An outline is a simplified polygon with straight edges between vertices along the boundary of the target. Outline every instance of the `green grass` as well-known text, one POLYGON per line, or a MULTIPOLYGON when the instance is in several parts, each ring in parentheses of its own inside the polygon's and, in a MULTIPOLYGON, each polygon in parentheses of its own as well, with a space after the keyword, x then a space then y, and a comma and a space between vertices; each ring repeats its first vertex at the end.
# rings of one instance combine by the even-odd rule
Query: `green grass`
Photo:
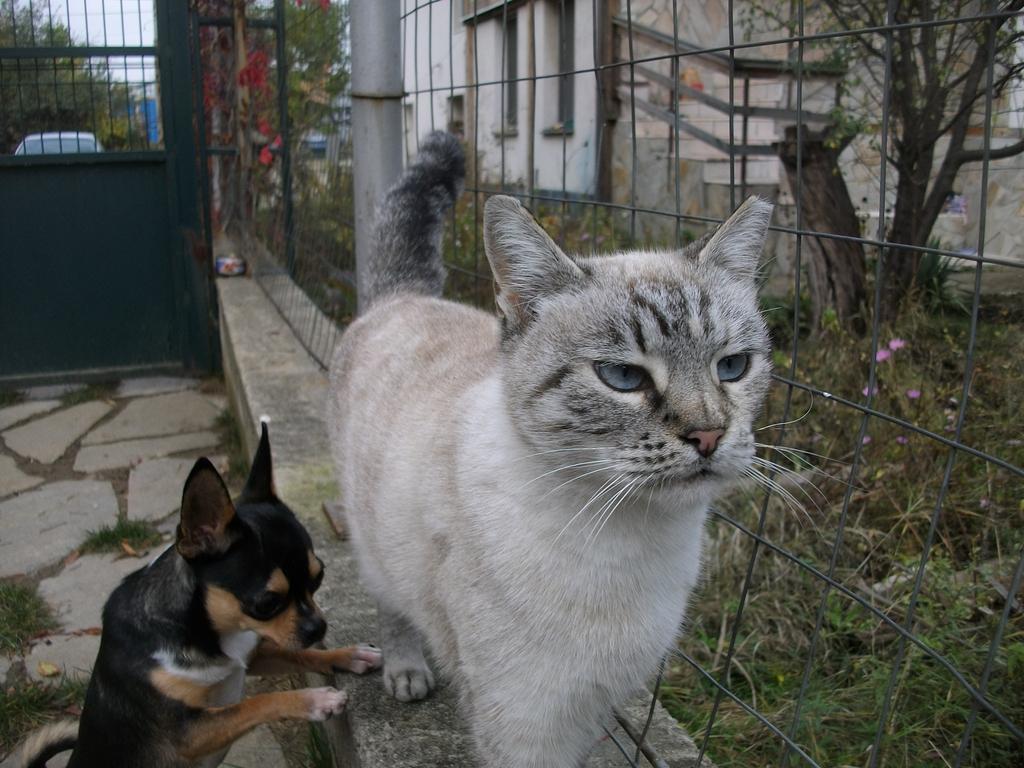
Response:
POLYGON ((116 384, 108 383, 102 383, 100 384, 92 384, 85 387, 68 393, 61 398, 62 406, 66 407, 96 400, 110 399, 113 395, 116 389, 116 384))
POLYGON ((0 582, 0 653, 9 654, 20 652, 31 638, 43 631, 55 625, 46 603, 39 597, 34 588, 7 582, 0 582))
POLYGON ((249 459, 245 453, 238 424, 231 409, 226 409, 217 417, 216 426, 219 434, 220 444, 227 454, 228 458, 229 487, 239 486, 236 490, 240 490, 242 484, 248 475, 249 467, 249 459))
POLYGON ((309 724, 309 732, 304 763, 307 768, 330 768, 334 765, 329 744, 323 727, 315 724, 309 724))
POLYGON ((65 712, 70 708, 80 708, 84 702, 87 682, 75 679, 63 679, 58 685, 29 683, 5 689, 0 688, 0 752, 8 752, 32 731, 53 720, 71 716, 65 712))
MULTIPOLYGON (((898 633, 873 614, 833 589, 828 595, 795 735, 796 741, 823 766, 866 766, 885 692, 895 665, 895 686, 878 765, 890 768, 935 768, 953 764, 973 702, 947 670, 911 644, 901 654, 898 633)), ((1024 543, 1024 482, 999 467, 962 453, 956 457, 937 523, 914 620, 914 633, 977 685, 1005 603, 993 583, 1008 586, 1024 543)), ((950 455, 949 447, 883 420, 871 418, 846 513, 844 537, 836 553, 835 579, 902 624, 950 455)), ((823 594, 823 583, 791 562, 762 548, 754 571, 728 683, 730 689, 786 733, 791 728, 823 594)), ((765 453, 789 472, 781 477, 803 508, 801 513, 774 499, 767 509, 764 536, 822 570, 827 571, 844 504, 851 462, 862 417, 856 410, 796 391, 783 445, 812 453, 765 453)), ((969 318, 955 308, 945 311, 923 302, 920 310, 911 306, 894 329, 883 329, 882 344, 897 337, 907 343, 877 365, 878 391, 872 407, 953 439, 969 339, 969 318)), ((1024 314, 1014 306, 984 305, 962 442, 1021 467, 1024 462, 1019 416, 1024 410, 1024 314)), ((690 606, 690 628, 680 647, 717 678, 722 674, 738 598, 752 551, 752 541, 723 520, 711 521, 707 581, 690 606)), ((869 341, 831 332, 815 342, 802 338, 795 378, 855 402, 863 402, 870 354, 869 341)), ((714 725, 707 753, 720 768, 779 764, 781 742, 736 704, 724 698, 714 725)), ((1024 614, 1012 611, 994 659, 987 695, 1012 722, 1024 723, 1024 614)), ((715 689, 683 660, 670 665, 662 700, 700 744, 715 697, 715 689)), ((963 765, 1003 768, 1020 767, 1020 747, 995 718, 982 711, 963 765)), ((756 529, 763 495, 747 489, 719 504, 723 514, 756 529)), ((791 314, 776 323, 776 366, 785 371, 789 365, 791 314)), ((781 421, 785 388, 776 385, 763 424, 781 421)), ((758 432, 759 442, 773 443, 779 429, 758 432)))
POLYGON ((114 526, 105 526, 99 529, 89 532, 86 540, 79 549, 83 553, 106 552, 120 551, 122 541, 126 541, 131 547, 138 550, 152 545, 161 542, 161 535, 152 525, 144 521, 120 519, 114 526))
POLYGON ((23 401, 24 397, 20 391, 16 390, 0 390, 0 408, 6 407, 17 404, 23 401))

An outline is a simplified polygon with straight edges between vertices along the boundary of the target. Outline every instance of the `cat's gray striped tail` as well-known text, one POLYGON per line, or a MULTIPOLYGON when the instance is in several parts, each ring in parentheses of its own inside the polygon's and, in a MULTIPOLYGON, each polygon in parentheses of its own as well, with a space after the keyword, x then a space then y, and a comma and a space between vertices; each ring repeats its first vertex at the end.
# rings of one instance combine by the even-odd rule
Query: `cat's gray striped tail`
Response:
POLYGON ((409 292, 437 296, 441 294, 445 276, 440 249, 444 216, 461 192, 465 174, 465 157, 461 145, 453 135, 438 131, 430 134, 421 142, 418 156, 384 197, 377 214, 376 245, 369 277, 371 300, 375 301, 398 292, 409 292))

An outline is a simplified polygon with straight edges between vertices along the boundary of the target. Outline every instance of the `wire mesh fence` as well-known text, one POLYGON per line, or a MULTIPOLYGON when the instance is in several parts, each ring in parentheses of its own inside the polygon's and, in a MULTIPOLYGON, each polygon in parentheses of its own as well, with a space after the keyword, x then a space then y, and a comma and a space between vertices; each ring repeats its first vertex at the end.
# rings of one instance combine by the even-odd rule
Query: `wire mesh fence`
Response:
POLYGON ((136 151, 162 148, 153 0, 131 0, 108 12, 103 0, 68 3, 51 0, 3 0, 0 9, 0 155, 65 155, 113 151, 136 151))
MULTIPOLYGON (((495 192, 519 196, 566 251, 601 254, 632 247, 676 247, 704 235, 751 193, 776 202, 760 297, 775 341, 776 386, 759 432, 758 485, 732 494, 715 508, 708 533, 707 578, 689 610, 686 633, 665 664, 654 693, 694 738, 702 759, 720 765, 1015 766, 1024 754, 1024 443, 1020 436, 1024 374, 1024 260, 1019 226, 1022 173, 1020 2, 770 2, 656 0, 405 0, 401 13, 404 150, 410 159, 427 131, 444 128, 464 138, 469 161, 466 189, 452 216, 444 244, 450 297, 488 307, 494 294, 482 247, 482 202, 495 192)), ((293 211, 287 214, 274 124, 264 131, 266 191, 252 205, 262 251, 257 275, 314 356, 326 366, 339 328, 355 311, 350 126, 344 76, 322 93, 324 71, 347 72, 346 6, 288 1, 284 35, 293 211), (320 42, 301 36, 328 12, 340 40, 328 68, 301 68, 320 42), (298 117, 306 101, 330 105, 313 119, 298 117)), ((622 744, 624 764, 658 764, 656 755, 622 744)))

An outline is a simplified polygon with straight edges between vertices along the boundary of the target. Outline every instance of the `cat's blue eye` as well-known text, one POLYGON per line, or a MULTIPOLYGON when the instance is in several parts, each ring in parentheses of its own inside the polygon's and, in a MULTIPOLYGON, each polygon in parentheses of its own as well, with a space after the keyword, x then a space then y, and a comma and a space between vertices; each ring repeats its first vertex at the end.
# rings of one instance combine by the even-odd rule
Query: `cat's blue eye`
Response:
POLYGON ((720 359, 717 364, 717 372, 719 380, 723 382, 729 382, 738 380, 745 374, 749 365, 749 355, 744 353, 732 355, 720 359))
POLYGON ((597 375, 601 381, 614 390, 627 392, 648 388, 650 384, 650 377, 644 369, 633 365, 604 362, 598 362, 593 365, 597 375))

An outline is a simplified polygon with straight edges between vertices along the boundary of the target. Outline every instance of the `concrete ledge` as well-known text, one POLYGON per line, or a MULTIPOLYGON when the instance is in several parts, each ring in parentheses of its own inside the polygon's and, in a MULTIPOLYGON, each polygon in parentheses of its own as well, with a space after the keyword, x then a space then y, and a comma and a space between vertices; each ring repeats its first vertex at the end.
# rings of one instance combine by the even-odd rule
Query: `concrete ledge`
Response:
MULTIPOLYGON (((217 280, 224 368, 231 405, 242 429, 246 451, 254 453, 260 414, 270 415, 277 491, 307 524, 326 567, 324 583, 317 597, 331 625, 326 640, 329 647, 376 640, 377 633, 376 605, 358 583, 356 564, 348 544, 337 540, 329 530, 321 513, 321 503, 337 496, 329 454, 325 420, 326 374, 303 347, 256 281, 244 277, 217 280)), ((338 766, 345 768, 399 768, 410 766, 465 768, 477 765, 463 721, 457 710, 455 692, 443 684, 428 701, 404 705, 385 695, 378 674, 366 676, 339 675, 334 684, 350 692, 351 703, 345 716, 324 724, 338 766)), ((658 767, 685 768, 696 765, 696 750, 691 740, 658 704, 647 740, 659 757, 658 767)), ((609 721, 610 737, 601 742, 587 762, 587 768, 620 768, 628 765, 637 747, 619 724, 609 721), (627 750, 630 760, 625 759, 615 740, 627 750)), ((642 694, 621 710, 637 734, 643 729, 651 695, 642 694)))

